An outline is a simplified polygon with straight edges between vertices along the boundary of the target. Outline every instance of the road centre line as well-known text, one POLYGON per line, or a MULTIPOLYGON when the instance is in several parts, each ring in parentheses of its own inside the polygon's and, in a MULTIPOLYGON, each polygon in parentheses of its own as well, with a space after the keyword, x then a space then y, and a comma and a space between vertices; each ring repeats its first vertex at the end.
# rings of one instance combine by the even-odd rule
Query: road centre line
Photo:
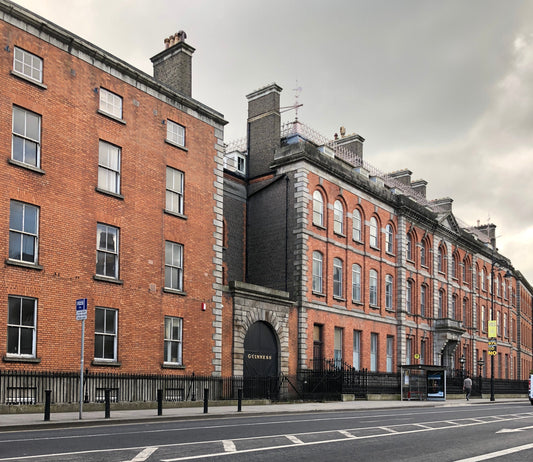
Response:
POLYGON ((478 462, 486 460, 519 452, 531 449, 533 449, 533 443, 516 447, 485 454, 455 461, 456 462, 478 462))

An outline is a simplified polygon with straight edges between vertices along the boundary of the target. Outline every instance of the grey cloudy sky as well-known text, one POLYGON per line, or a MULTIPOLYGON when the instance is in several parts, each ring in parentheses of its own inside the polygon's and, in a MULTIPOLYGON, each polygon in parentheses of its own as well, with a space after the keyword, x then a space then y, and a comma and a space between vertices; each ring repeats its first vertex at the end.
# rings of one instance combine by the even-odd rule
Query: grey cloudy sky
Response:
MULTIPOLYGON (((282 106, 294 104, 296 87, 301 86, 299 120, 329 138, 342 126, 365 137, 364 159, 384 172, 407 168, 413 171, 413 178, 428 180, 428 198, 453 197, 454 214, 467 224, 494 222, 497 226, 498 248, 533 285, 533 208, 529 202, 532 195, 533 144, 533 2, 518 0, 327 0, 260 0, 18 0, 18 3, 152 75, 150 57, 163 50, 163 39, 179 30, 186 30, 188 43, 197 49, 193 59, 193 97, 226 116, 226 142, 245 136, 246 94, 274 81, 283 88, 282 106)), ((284 120, 292 120, 295 112, 287 112, 284 120)))

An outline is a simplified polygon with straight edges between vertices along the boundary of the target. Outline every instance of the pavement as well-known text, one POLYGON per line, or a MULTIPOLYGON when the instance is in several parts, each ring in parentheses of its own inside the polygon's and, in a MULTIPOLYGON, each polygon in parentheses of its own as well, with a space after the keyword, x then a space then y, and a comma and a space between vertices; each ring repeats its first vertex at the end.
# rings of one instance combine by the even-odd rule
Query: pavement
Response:
POLYGON ((448 407, 484 404, 488 405, 515 402, 530 406, 529 400, 522 398, 502 398, 492 402, 488 399, 481 398, 468 401, 461 399, 454 399, 443 401, 410 401, 388 400, 313 402, 261 404, 246 405, 243 401, 240 413, 237 406, 209 406, 205 414, 203 406, 171 408, 163 408, 161 417, 157 415, 157 409, 115 410, 111 409, 109 418, 105 418, 105 411, 82 411, 81 420, 79 412, 59 412, 51 413, 49 422, 44 420, 44 413, 18 413, 0 414, 0 432, 20 430, 42 430, 46 429, 87 425, 120 424, 177 420, 203 419, 217 417, 240 417, 254 415, 269 415, 289 413, 298 413, 340 411, 391 409, 430 407, 448 407))

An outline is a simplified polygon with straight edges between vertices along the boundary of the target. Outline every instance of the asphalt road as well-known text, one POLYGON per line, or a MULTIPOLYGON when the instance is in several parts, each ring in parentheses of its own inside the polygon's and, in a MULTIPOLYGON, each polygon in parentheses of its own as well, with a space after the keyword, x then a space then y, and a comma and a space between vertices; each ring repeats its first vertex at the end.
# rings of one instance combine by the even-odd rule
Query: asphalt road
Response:
POLYGON ((499 461, 520 461, 533 460, 533 409, 528 402, 429 408, 417 408, 287 414, 192 420, 148 422, 124 425, 101 425, 7 432, 0 433, 0 461, 92 461, 123 462, 204 460, 237 461, 333 461, 340 460, 381 462, 386 461, 452 461, 471 462, 489 459, 499 461))

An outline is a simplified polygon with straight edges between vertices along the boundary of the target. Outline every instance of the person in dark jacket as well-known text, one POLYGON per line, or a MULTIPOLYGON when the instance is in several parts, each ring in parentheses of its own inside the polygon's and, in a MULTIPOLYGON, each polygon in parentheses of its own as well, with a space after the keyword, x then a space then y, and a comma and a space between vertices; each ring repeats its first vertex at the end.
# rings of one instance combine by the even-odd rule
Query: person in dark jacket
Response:
POLYGON ((463 386, 463 390, 466 394, 466 399, 468 402, 471 393, 472 387, 472 381, 470 377, 468 375, 464 380, 463 386))

